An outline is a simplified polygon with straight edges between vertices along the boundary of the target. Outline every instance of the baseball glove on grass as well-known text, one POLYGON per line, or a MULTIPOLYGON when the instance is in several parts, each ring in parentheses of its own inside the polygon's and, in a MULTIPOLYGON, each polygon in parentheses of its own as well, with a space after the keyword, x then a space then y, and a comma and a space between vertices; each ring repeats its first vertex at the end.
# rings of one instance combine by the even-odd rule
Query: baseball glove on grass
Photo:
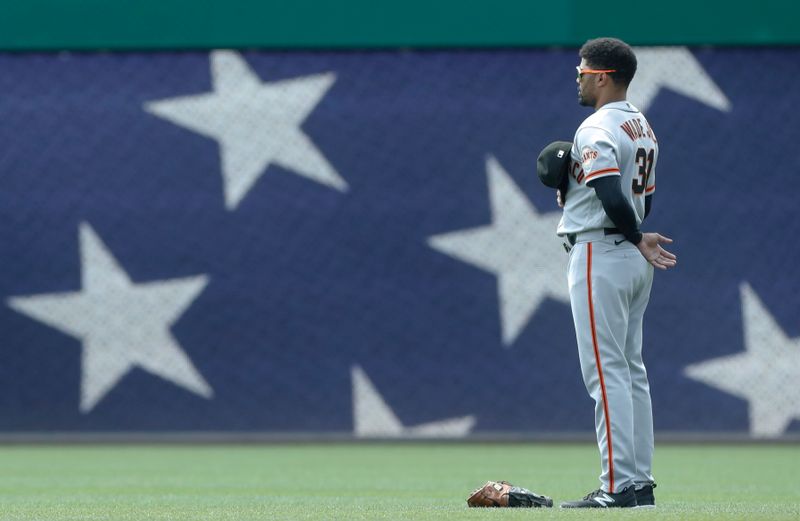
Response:
POLYGON ((534 493, 525 488, 517 487, 505 481, 488 481, 487 483, 473 492, 467 500, 468 507, 552 507, 553 503, 552 498, 534 493))

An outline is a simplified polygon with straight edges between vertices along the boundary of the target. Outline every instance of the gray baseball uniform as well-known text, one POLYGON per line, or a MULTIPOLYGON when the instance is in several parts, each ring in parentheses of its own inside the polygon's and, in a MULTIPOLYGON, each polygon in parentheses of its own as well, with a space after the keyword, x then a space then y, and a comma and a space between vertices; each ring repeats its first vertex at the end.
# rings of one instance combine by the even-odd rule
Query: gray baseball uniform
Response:
POLYGON ((635 483, 652 482, 653 426, 649 385, 642 357, 642 320, 649 298, 653 277, 653 269, 636 247, 619 234, 587 181, 605 176, 620 176, 624 194, 633 208, 639 225, 644 217, 644 198, 655 191, 655 166, 658 154, 657 140, 643 115, 629 103, 623 101, 606 104, 586 119, 577 130, 573 143, 568 195, 557 233, 572 237, 574 245, 570 253, 568 277, 571 305, 583 378, 588 392, 595 401, 596 434, 602 462, 601 482, 604 491, 616 493, 635 483))

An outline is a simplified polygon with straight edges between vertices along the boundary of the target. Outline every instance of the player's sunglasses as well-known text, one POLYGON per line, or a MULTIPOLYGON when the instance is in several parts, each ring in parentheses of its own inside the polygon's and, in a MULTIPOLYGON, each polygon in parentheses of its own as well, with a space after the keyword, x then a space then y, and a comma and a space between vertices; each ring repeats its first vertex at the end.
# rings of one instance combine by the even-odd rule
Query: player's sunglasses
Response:
POLYGON ((584 74, 590 74, 611 73, 618 71, 615 69, 581 69, 580 66, 576 66, 577 76, 580 80, 584 74))

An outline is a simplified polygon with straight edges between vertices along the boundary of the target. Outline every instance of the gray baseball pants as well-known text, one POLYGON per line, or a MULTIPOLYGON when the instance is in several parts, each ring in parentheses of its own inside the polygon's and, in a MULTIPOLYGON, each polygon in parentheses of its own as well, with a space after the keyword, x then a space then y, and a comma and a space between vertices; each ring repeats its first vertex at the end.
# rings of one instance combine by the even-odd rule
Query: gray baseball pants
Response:
POLYGON ((601 485, 606 492, 617 493, 634 484, 652 482, 652 458, 654 447, 652 409, 646 370, 642 358, 642 324, 653 280, 653 268, 641 255, 636 247, 619 234, 605 235, 603 229, 579 234, 570 253, 568 277, 571 305, 583 378, 588 393, 595 400, 595 417, 597 441, 601 456, 601 485))

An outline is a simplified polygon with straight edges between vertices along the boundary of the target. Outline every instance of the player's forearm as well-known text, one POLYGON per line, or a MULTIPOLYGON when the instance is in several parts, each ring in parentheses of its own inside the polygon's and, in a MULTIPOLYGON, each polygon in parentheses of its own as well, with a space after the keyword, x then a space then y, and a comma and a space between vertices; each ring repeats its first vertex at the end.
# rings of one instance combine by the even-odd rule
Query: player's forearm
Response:
POLYGON ((644 218, 646 219, 650 212, 652 208, 652 204, 653 196, 652 194, 645 196, 645 209, 644 218))
POLYGON ((628 241, 634 244, 638 244, 641 240, 642 234, 639 229, 634 211, 632 207, 624 197, 622 193, 620 180, 620 176, 606 176, 593 181, 589 184, 595 191, 602 204, 604 211, 628 241))

